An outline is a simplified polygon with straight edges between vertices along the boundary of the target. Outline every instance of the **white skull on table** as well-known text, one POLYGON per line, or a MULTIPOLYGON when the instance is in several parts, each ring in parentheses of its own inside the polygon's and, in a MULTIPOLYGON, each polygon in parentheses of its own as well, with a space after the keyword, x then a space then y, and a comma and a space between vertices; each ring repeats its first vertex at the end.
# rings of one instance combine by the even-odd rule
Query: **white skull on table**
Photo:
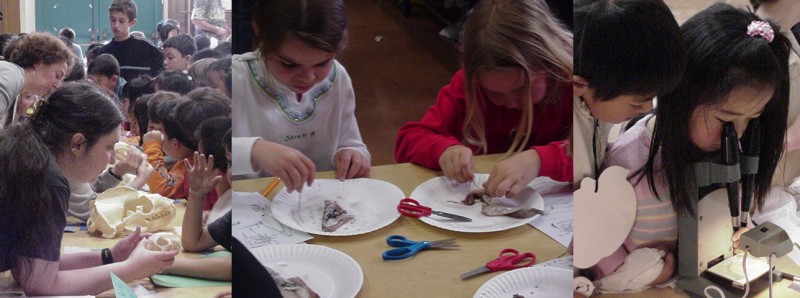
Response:
POLYGON ((176 211, 171 200, 159 195, 140 192, 128 187, 115 187, 100 194, 94 202, 90 212, 90 217, 87 223, 89 232, 101 231, 103 238, 113 238, 119 235, 123 236, 134 231, 137 226, 142 227, 142 232, 154 232, 166 228, 176 215, 176 211))
POLYGON ((156 251, 173 251, 175 250, 180 251, 182 248, 181 241, 180 237, 170 232, 159 232, 153 234, 149 237, 145 246, 146 249, 156 251))

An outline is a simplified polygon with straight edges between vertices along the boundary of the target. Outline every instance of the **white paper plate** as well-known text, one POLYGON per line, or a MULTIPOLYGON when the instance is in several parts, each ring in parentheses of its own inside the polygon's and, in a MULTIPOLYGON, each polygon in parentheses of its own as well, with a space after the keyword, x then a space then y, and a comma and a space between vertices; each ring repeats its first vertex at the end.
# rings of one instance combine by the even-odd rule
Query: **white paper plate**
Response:
POLYGON ((288 193, 285 187, 280 190, 273 200, 272 212, 274 217, 283 224, 298 230, 313 234, 335 236, 346 236, 362 234, 374 231, 388 225, 397 219, 400 215, 396 210, 399 201, 405 197, 404 193, 396 186, 385 181, 362 178, 342 181, 331 179, 319 179, 314 181, 312 186, 303 188, 302 199, 298 192, 288 193), (321 226, 325 200, 334 200, 348 213, 356 217, 333 232, 323 232, 321 226), (297 212, 299 198, 301 203, 300 212, 297 212))
POLYGON ((526 298, 537 297, 571 297, 573 285, 572 271, 567 269, 548 267, 527 267, 506 272, 495 277, 489 280, 480 287, 475 294, 473 298, 492 298, 497 297, 510 298, 516 293, 526 298))
MULTIPOLYGON (((425 182, 419 186, 412 192, 411 197, 423 205, 430 207, 434 210, 455 214, 471 218, 473 222, 461 222, 433 215, 419 218, 424 222, 433 226, 449 230, 463 232, 490 232, 506 230, 527 224, 540 215, 536 215, 530 218, 518 219, 507 216, 487 216, 481 213, 483 204, 479 203, 469 206, 460 203, 471 190, 478 189, 473 183, 459 184, 444 177, 436 177, 425 182)), ((533 206, 538 209, 544 210, 543 197, 532 188, 526 188, 513 198, 518 199, 534 199, 533 206)), ((475 174, 474 181, 477 185, 482 185, 488 178, 489 174, 475 174)))
POLYGON ((265 266, 277 271, 283 278, 300 277, 311 289, 322 297, 355 297, 362 287, 363 281, 363 271, 357 262, 349 256, 337 250, 322 246, 305 244, 293 244, 289 245, 271 245, 250 249, 251 253, 265 266))

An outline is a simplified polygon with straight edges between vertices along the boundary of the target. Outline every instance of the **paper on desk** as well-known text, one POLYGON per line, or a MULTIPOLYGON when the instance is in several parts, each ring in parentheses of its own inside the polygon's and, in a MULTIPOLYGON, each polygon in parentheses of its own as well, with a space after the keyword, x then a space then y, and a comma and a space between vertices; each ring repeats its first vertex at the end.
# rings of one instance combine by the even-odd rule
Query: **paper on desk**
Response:
POLYGON ((572 238, 573 230, 573 208, 572 191, 569 187, 565 192, 564 187, 568 184, 547 178, 549 181, 540 177, 534 180, 531 184, 536 190, 543 194, 544 204, 543 214, 529 223, 531 225, 555 240, 564 246, 568 246, 572 238))
POLYGON ((118 298, 136 298, 136 295, 130 287, 123 281, 112 272, 109 272, 114 290, 115 296, 118 298))
POLYGON ((268 245, 301 243, 313 238, 307 233, 293 229, 282 224, 273 218, 270 207, 271 202, 260 194, 256 193, 233 192, 232 203, 232 212, 233 216, 232 225, 232 235, 249 248, 254 248, 268 245))
POLYGON ((571 256, 566 256, 564 257, 550 260, 543 263, 537 264, 533 266, 535 267, 552 267, 572 270, 573 268, 573 257, 571 256))

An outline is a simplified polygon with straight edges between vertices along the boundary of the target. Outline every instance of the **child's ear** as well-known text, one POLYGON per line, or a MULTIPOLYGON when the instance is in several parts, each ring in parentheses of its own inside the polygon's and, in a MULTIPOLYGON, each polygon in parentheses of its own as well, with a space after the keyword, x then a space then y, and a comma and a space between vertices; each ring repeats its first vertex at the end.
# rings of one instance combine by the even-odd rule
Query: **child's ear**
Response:
POLYGON ((114 84, 115 85, 116 85, 119 79, 119 76, 117 75, 113 75, 109 78, 114 84))
POLYGON ((134 19, 130 20, 130 27, 133 27, 136 23, 137 19, 134 19))

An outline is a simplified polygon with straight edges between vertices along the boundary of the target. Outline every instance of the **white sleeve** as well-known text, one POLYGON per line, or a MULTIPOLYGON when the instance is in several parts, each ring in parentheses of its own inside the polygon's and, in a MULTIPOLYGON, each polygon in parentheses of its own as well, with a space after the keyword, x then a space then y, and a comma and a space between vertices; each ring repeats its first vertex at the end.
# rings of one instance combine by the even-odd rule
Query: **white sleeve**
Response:
POLYGON ((254 145, 257 140, 261 138, 258 137, 232 137, 232 159, 233 175, 244 175, 257 173, 257 170, 253 168, 253 163, 251 159, 252 151, 254 145))
POLYGON ((338 145, 332 158, 335 158, 336 153, 345 149, 353 149, 358 151, 364 155, 371 164, 371 156, 361 137, 357 121, 354 113, 355 107, 355 96, 350 77, 347 74, 343 67, 340 67, 342 75, 341 77, 344 90, 342 90, 343 104, 340 116, 342 120, 340 130, 338 145))

